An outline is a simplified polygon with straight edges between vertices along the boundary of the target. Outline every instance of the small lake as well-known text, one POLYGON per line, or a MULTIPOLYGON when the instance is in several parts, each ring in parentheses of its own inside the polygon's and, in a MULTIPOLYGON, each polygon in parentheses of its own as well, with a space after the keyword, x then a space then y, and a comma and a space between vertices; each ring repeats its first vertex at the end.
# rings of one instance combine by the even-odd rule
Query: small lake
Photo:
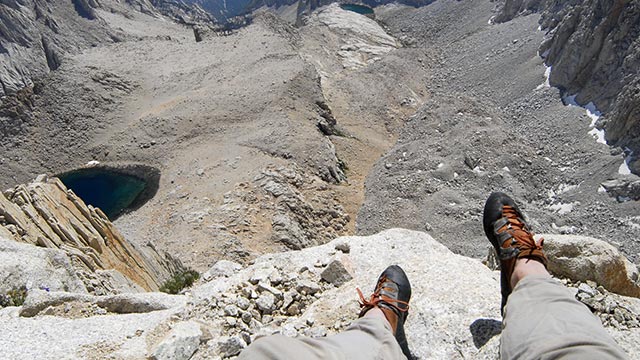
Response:
POLYGON ((340 7, 345 10, 355 12, 364 15, 374 14, 374 10, 371 8, 367 6, 354 4, 341 4, 340 7))
POLYGON ((86 203, 99 208, 106 214, 109 219, 113 220, 125 210, 132 206, 141 195, 147 185, 145 181, 137 177, 120 173, 114 170, 99 168, 89 168, 71 171, 58 176, 62 182, 86 203))

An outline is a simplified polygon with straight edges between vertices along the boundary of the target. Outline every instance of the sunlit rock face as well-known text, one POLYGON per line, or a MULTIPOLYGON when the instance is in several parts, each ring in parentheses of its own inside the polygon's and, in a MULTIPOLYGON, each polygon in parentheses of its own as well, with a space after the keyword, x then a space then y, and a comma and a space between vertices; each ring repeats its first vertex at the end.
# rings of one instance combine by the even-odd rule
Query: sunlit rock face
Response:
MULTIPOLYGON (((159 254, 152 245, 139 246, 126 241, 101 210, 85 203, 72 191, 68 190, 59 179, 41 176, 35 181, 25 185, 20 185, 0 195, 0 237, 5 239, 61 251, 56 256, 68 258, 59 262, 63 265, 69 264, 83 284, 87 292, 100 294, 115 293, 125 291, 158 290, 161 284, 173 273, 181 269, 180 263, 166 255, 159 254)), ((43 282, 42 287, 49 288, 47 284, 43 282)), ((30 286, 40 287, 38 283, 30 286)))

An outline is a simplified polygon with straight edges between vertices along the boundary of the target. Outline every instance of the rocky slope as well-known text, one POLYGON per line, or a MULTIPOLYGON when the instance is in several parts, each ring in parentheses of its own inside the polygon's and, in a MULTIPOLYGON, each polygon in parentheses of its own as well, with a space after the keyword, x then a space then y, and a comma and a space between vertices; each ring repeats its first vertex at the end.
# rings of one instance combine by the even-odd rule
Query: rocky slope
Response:
MULTIPOLYGON (((0 3, 0 98, 14 94, 20 89, 33 86, 35 80, 59 68, 66 57, 73 55, 87 48, 110 44, 144 36, 123 30, 122 27, 110 26, 106 19, 112 16, 143 21, 145 17, 161 18, 166 14, 171 18, 184 23, 211 22, 211 17, 200 9, 188 7, 181 2, 157 1, 153 4, 147 0, 131 1, 124 3, 113 1, 100 2, 83 0, 65 1, 46 1, 36 0, 22 1, 13 0, 0 3)), ((11 129, 1 122, 0 133, 4 134, 11 129)))
MULTIPOLYGON (((217 262, 205 275, 205 280, 182 295, 176 296, 155 293, 97 297, 71 293, 31 291, 24 306, 0 309, 0 351, 8 358, 114 358, 201 359, 233 357, 258 336, 279 332, 289 336, 322 336, 334 334, 345 328, 358 314, 356 286, 367 292, 374 286, 377 276, 389 264, 399 264, 405 269, 412 284, 413 294, 406 330, 412 352, 420 358, 439 359, 463 358, 482 359, 497 359, 501 326, 499 304, 499 275, 477 260, 456 255, 425 233, 394 229, 369 237, 343 237, 324 245, 299 251, 264 255, 246 267, 226 261, 217 262)), ((552 268, 562 272, 575 295, 602 318, 608 330, 633 359, 640 354, 640 303, 637 298, 624 297, 606 290, 616 286, 617 280, 602 286, 594 282, 599 275, 608 272, 611 265, 628 267, 630 276, 637 276, 637 269, 608 244, 594 239, 575 237, 552 236, 547 238, 552 268)), ((619 280, 638 287, 637 280, 623 276, 619 280)))
POLYGON ((583 1, 518 1, 506 1, 501 11, 493 20, 497 22, 507 21, 519 15, 537 11, 541 12, 540 28, 547 33, 539 51, 545 59, 546 65, 552 67, 549 78, 550 84, 561 88, 563 96, 576 95, 575 100, 580 104, 592 103, 606 116, 596 125, 606 131, 606 140, 611 145, 627 148, 637 156, 631 155, 629 165, 634 173, 640 172, 640 164, 637 160, 640 147, 638 140, 640 136, 640 96, 638 92, 640 81, 640 56, 638 52, 640 48, 640 1, 601 1, 597 0, 583 1))
POLYGON ((274 16, 263 12, 253 24, 224 36, 212 36, 196 43, 192 29, 138 13, 131 19, 97 9, 96 13, 109 27, 133 35, 122 42, 91 48, 75 55, 33 89, 5 98, 0 117, 9 132, 0 144, 1 184, 12 186, 43 172, 57 174, 92 161, 141 163, 157 167, 162 174, 157 195, 139 210, 117 220, 122 232, 135 244, 153 240, 162 251, 170 251, 190 265, 203 270, 222 257, 246 262, 255 255, 322 243, 356 229, 366 235, 393 226, 433 230, 448 247, 465 255, 482 256, 467 240, 482 238, 477 225, 482 201, 491 190, 506 189, 525 201, 547 231, 597 236, 621 245, 622 250, 635 261, 639 249, 637 208, 634 176, 618 174, 623 150, 596 144, 587 133, 590 121, 580 109, 561 105, 559 91, 544 85, 544 69, 536 51, 545 34, 536 31, 538 16, 518 17, 507 23, 489 25, 494 3, 442 1, 418 8, 390 4, 376 9, 379 22, 332 5, 310 15, 298 30, 274 16), (367 179, 367 197, 362 188, 367 179))
POLYGON ((590 134, 592 120, 581 107, 563 105, 561 91, 546 84, 544 61, 537 53, 546 31, 538 31, 539 15, 519 16, 505 23, 487 24, 494 13, 494 4, 486 2, 436 2, 418 9, 389 6, 378 11, 377 18, 386 23, 390 34, 413 45, 397 50, 404 58, 422 60, 420 69, 430 75, 426 83, 427 102, 406 122, 394 147, 381 158, 368 176, 365 201, 358 214, 357 227, 360 234, 372 234, 391 226, 431 231, 454 252, 479 258, 483 254, 473 245, 484 240, 480 225, 482 204, 491 191, 507 191, 515 196, 540 224, 537 228, 544 232, 571 233, 597 237, 617 245, 636 263, 640 249, 637 243, 639 206, 631 193, 636 176, 619 173, 625 158, 622 149, 596 142, 590 134))
POLYGON ((59 174, 94 160, 107 165, 124 162, 149 165, 162 172, 156 196, 135 212, 119 218, 116 224, 130 241, 142 244, 153 240, 162 251, 168 251, 202 272, 221 257, 243 262, 259 254, 321 243, 354 230, 355 215, 363 197, 363 182, 373 163, 392 144, 404 118, 423 100, 423 74, 414 70, 417 60, 409 62, 393 53, 403 45, 371 19, 333 6, 309 17, 308 24, 298 30, 270 13, 260 13, 252 24, 227 36, 210 36, 196 42, 191 29, 168 22, 149 18, 129 20, 116 16, 104 16, 111 26, 145 34, 145 38, 92 48, 70 59, 23 97, 12 97, 17 115, 6 114, 3 119, 21 124, 0 146, 1 162, 8 170, 0 174, 1 183, 9 187, 42 173, 59 174))
POLYGON ((4 280, 0 287, 0 292, 4 294, 13 289, 45 289, 53 291, 69 291, 102 295, 123 292, 157 291, 165 280, 182 269, 180 262, 165 254, 158 253, 151 243, 136 246, 125 240, 120 233, 100 210, 86 205, 57 179, 41 176, 34 182, 19 186, 0 194, 0 237, 2 262, 0 268, 4 280))
MULTIPOLYGON (((491 190, 510 191, 536 219, 533 226, 546 232, 552 268, 599 317, 632 357, 638 357, 639 301, 617 295, 639 296, 638 271, 620 252, 638 262, 640 225, 637 176, 620 174, 623 150, 597 143, 589 133, 591 120, 581 108, 561 104, 562 93, 545 81, 543 61, 537 51, 546 34, 537 30, 540 15, 518 16, 505 23, 489 24, 495 3, 475 1, 437 1, 421 8, 392 4, 376 8, 376 21, 333 5, 308 12, 298 28, 268 12, 259 12, 251 25, 222 33, 197 31, 155 15, 108 2, 84 5, 52 2, 55 19, 76 19, 80 30, 97 25, 95 47, 81 39, 77 48, 70 48, 55 71, 48 71, 44 47, 35 43, 23 59, 36 59, 46 75, 16 94, 1 98, 0 186, 12 187, 43 172, 58 174, 97 160, 106 166, 124 163, 144 164, 160 171, 157 193, 144 205, 110 224, 99 210, 88 208, 53 179, 7 191, 0 231, 0 272, 12 275, 12 289, 26 285, 29 297, 23 306, 0 309, 0 348, 5 358, 100 358, 191 358, 232 357, 257 336, 279 331, 289 335, 323 336, 344 329, 358 312, 353 287, 369 289, 384 266, 397 262, 407 269, 416 293, 408 326, 415 353, 423 358, 496 358, 500 327, 498 276, 478 261, 487 255, 480 222, 482 204, 491 190), (178 265, 158 254, 168 252, 204 273, 202 282, 182 295, 113 293, 152 289, 178 265), (383 231, 393 226, 429 231, 434 237, 406 230, 383 231), (355 231, 373 236, 332 239, 355 231), (80 16, 82 11, 96 13, 92 20, 80 16), (459 274, 474 274, 473 283, 459 274), (125 34, 114 41, 110 34, 125 34), (602 238, 610 244, 584 237, 602 238)), ((543 2, 507 2, 514 15, 521 13, 521 5, 540 10, 543 2)), ((29 14, 29 6, 10 15, 29 14)), ((36 28, 46 19, 33 16, 36 28)))
MULTIPOLYGON (((279 14, 286 15, 285 17, 292 23, 301 25, 306 21, 306 17, 310 15, 317 9, 333 3, 354 3, 356 2, 329 0, 240 0, 236 1, 214 0, 186 0, 187 3, 194 4, 204 9, 213 15, 218 21, 223 22, 228 20, 236 16, 247 14, 262 8, 267 8, 279 14)), ((357 2, 371 7, 379 6, 390 3, 395 3, 404 4, 412 6, 424 6, 435 0, 401 0, 397 1, 383 0, 365 0, 357 2)))

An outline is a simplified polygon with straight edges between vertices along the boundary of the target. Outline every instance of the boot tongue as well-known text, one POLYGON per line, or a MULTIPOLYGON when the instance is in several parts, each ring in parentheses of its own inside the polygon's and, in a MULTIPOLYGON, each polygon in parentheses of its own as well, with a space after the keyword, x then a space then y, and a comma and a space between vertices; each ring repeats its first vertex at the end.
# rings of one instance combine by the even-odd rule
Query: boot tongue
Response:
POLYGON ((391 308, 388 307, 384 304, 380 304, 379 309, 384 313, 385 317, 391 326, 393 334, 395 336, 398 323, 398 319, 399 317, 397 313, 391 308))

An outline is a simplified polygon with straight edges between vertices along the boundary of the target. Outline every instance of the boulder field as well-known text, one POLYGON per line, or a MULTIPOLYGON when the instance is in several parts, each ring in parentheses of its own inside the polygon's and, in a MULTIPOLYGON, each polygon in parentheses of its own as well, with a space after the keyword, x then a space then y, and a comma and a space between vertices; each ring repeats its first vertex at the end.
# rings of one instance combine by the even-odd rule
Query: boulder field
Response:
MULTIPOLYGON (((390 229, 374 235, 341 237, 326 244, 297 251, 263 255, 245 267, 226 260, 220 261, 204 274, 201 281, 180 295, 145 293, 99 296, 68 292, 31 290, 23 306, 0 308, 0 346, 6 358, 33 358, 204 359, 234 357, 258 336, 280 333, 290 336, 326 336, 339 332, 357 318, 358 307, 356 287, 367 293, 371 291, 379 274, 387 265, 398 264, 405 269, 413 287, 410 315, 405 326, 411 350, 420 358, 439 359, 466 358, 497 359, 501 332, 499 274, 479 260, 455 254, 426 233, 400 229, 390 229)), ((612 246, 597 239, 576 236, 550 235, 544 239, 550 259, 550 267, 579 299, 601 318, 607 329, 632 358, 640 355, 640 300, 613 293, 617 291, 629 294, 637 292, 637 269, 612 246), (615 270, 617 277, 601 276, 615 270)))

